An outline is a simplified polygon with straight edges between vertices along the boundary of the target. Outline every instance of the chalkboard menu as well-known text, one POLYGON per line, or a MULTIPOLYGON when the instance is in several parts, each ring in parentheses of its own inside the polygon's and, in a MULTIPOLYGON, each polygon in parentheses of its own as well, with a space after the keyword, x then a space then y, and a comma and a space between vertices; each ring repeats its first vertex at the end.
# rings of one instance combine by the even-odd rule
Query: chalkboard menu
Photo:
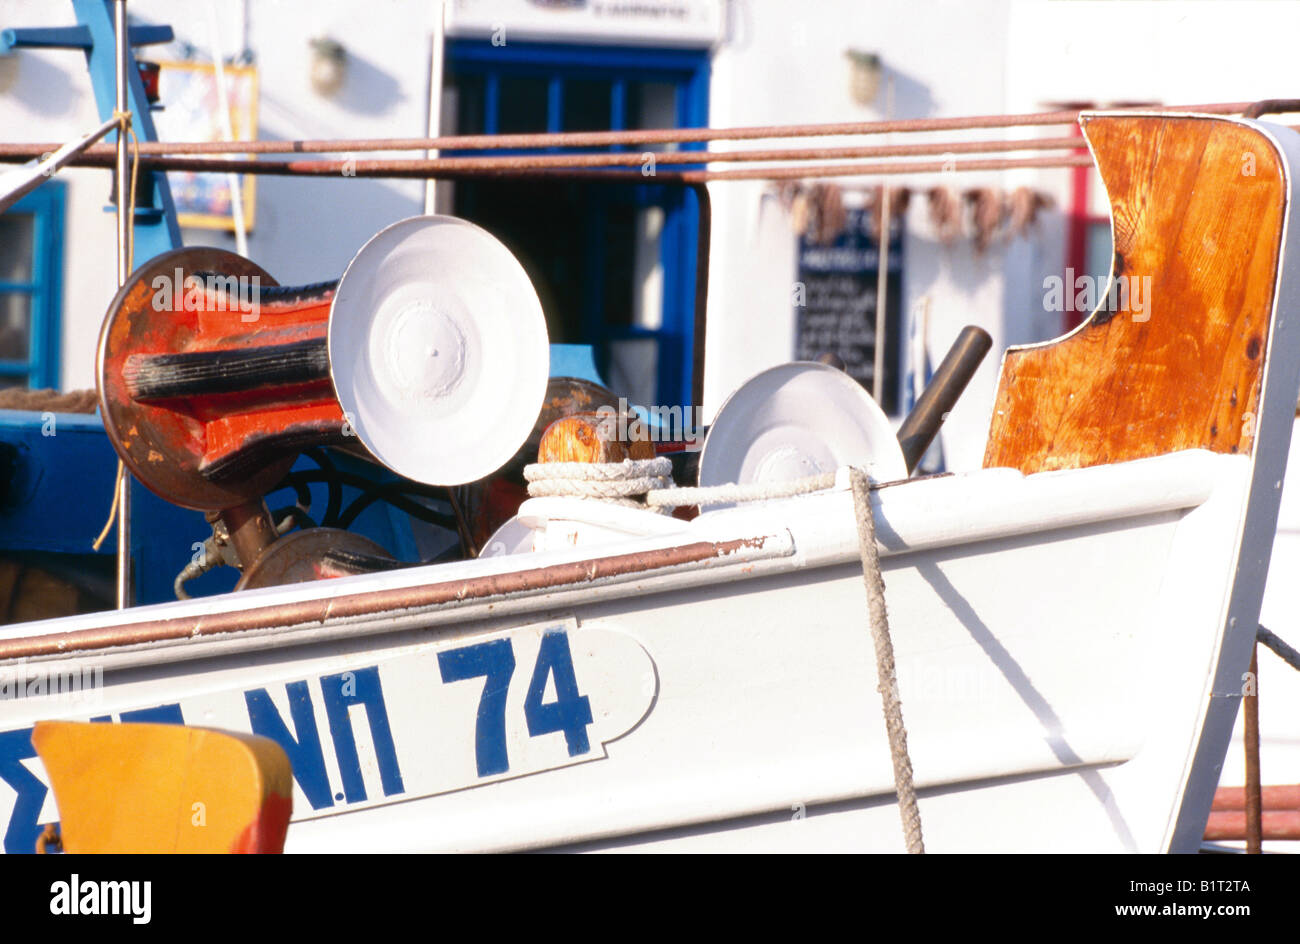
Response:
MULTIPOLYGON (((849 210, 846 230, 832 243, 819 245, 806 236, 799 239, 797 283, 794 299, 796 320, 795 359, 812 360, 825 353, 835 354, 846 364, 847 372, 870 392, 874 384, 877 276, 879 271, 879 246, 870 231, 870 218, 865 210, 849 210)), ((888 266, 883 398, 882 408, 891 416, 898 411, 900 354, 904 340, 900 336, 902 248, 901 228, 895 219, 891 231, 888 266)))

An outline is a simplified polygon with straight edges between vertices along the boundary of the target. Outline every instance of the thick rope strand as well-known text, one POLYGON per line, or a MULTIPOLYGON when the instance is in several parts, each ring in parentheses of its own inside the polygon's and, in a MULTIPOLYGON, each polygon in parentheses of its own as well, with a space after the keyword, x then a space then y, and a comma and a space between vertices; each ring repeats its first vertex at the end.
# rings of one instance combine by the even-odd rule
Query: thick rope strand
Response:
POLYGON ((851 471, 856 520, 864 573, 872 638, 876 655, 878 678, 878 690, 881 696, 893 766, 895 783, 907 852, 913 854, 925 853, 921 823, 896 676, 894 654, 890 634, 872 509, 870 503, 869 481, 866 473, 855 467, 851 471))
POLYGON ((835 473, 825 473, 782 482, 735 484, 694 488, 672 488, 653 491, 646 495, 646 503, 652 507, 674 507, 686 505, 701 505, 749 502, 791 497, 831 489, 835 484, 836 478, 835 473))

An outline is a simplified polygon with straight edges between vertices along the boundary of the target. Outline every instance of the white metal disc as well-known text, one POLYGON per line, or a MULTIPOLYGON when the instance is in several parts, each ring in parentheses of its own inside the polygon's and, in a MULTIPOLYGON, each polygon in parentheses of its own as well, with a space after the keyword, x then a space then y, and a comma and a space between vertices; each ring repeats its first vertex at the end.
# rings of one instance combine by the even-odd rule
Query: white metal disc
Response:
POLYGON ((874 481, 891 481, 907 478, 906 463, 890 422, 873 398, 853 379, 833 366, 812 362, 793 362, 761 371, 732 393, 713 420, 700 456, 699 481, 701 486, 779 482, 832 472, 847 464, 864 468, 874 481))
POLYGON ((336 395, 354 432, 375 458, 400 475, 426 484, 453 485, 479 480, 511 459, 530 433, 543 403, 549 366, 549 347, 544 315, 533 285, 514 255, 491 234, 466 220, 445 216, 421 216, 400 221, 379 232, 357 253, 340 280, 332 305, 328 331, 330 369, 336 395))

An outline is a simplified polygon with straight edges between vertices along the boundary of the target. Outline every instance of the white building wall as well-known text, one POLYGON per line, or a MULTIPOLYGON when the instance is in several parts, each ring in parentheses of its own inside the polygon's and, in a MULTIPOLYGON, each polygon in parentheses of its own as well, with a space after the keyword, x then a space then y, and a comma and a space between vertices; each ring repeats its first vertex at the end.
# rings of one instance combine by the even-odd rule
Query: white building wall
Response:
MULTIPOLYGON (((727 36, 713 59, 710 116, 715 127, 796 123, 818 123, 991 113, 1003 110, 1006 60, 1007 2, 918 4, 899 0, 866 4, 852 0, 825 0, 816 4, 742 0, 731 5, 727 36), (852 94, 849 49, 881 54, 884 79, 874 105, 857 104, 852 94)), ((721 182, 711 185, 715 229, 710 283, 704 413, 711 417, 728 393, 753 373, 791 358, 796 327, 791 297, 795 273, 796 237, 772 185, 760 182, 721 182)), ((1039 335, 1003 321, 1005 248, 976 254, 968 239, 944 247, 932 236, 923 199, 913 201, 906 220, 902 311, 906 314, 923 295, 930 298, 930 344, 936 364, 965 323, 979 324, 993 335, 997 350, 1010 341, 1037 339, 1039 335)), ((997 372, 997 355, 989 357, 951 418, 943 445, 950 467, 969 468, 979 464, 997 372)), ((985 174, 935 175, 908 179, 910 187, 1008 185, 1001 177, 985 174)), ((864 144, 953 139, 916 134, 800 140, 796 146, 864 144)), ((841 181, 849 189, 877 185, 879 178, 841 181)), ((753 147, 754 143, 718 142, 717 149, 753 147)), ((771 146, 792 146, 792 142, 771 141, 771 146)))
MULTIPOLYGON (((260 83, 259 122, 262 139, 416 137, 426 134, 429 55, 436 6, 429 0, 317 0, 264 0, 247 4, 247 43, 255 51, 260 83), (310 40, 320 35, 338 40, 348 51, 345 85, 334 97, 324 98, 310 87, 310 40)), ((383 226, 423 211, 422 182, 337 179, 264 177, 257 182, 255 227, 249 237, 249 256, 285 285, 337 278, 360 246, 383 226)), ((105 213, 110 177, 100 170, 73 170, 59 176, 68 182, 68 224, 65 231, 62 387, 68 389, 94 387, 94 352, 99 325, 116 289, 115 231, 112 213, 105 213)), ((0 98, 0 126, 7 141, 64 141, 99 124, 83 55, 76 51, 22 51, 17 54, 16 82, 0 98)), ((244 4, 222 0, 130 0, 131 21, 172 25, 177 43, 141 49, 141 59, 180 59, 182 42, 195 46, 197 61, 211 61, 214 20, 220 33, 218 43, 228 57, 241 49, 244 4)), ((75 20, 70 3, 43 0, 5 0, 0 6, 0 27, 72 25, 75 20)), ((184 244, 236 249, 233 235, 221 230, 184 230, 184 244)), ((377 151, 366 157, 409 156, 377 151)))

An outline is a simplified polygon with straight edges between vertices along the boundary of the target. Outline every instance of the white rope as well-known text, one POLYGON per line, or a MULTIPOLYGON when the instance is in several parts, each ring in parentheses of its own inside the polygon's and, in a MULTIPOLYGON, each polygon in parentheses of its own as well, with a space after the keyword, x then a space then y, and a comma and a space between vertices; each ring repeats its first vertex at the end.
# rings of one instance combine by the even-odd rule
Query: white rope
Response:
POLYGON ((759 501, 796 496, 830 489, 835 485, 836 475, 832 472, 788 481, 763 483, 735 484, 695 488, 673 488, 652 492, 646 496, 646 503, 652 507, 673 507, 687 505, 702 505, 759 501))
POLYGON ((661 509, 690 505, 752 502, 797 496, 830 489, 835 485, 836 475, 832 472, 787 481, 725 485, 693 488, 672 488, 671 461, 664 456, 649 460, 627 460, 617 463, 576 463, 570 462, 540 463, 527 466, 524 471, 530 497, 558 496, 598 499, 631 507, 661 509), (633 500, 638 496, 644 496, 644 500, 633 500))
POLYGON ((671 483, 671 461, 664 456, 648 460, 627 460, 617 463, 590 463, 562 462, 533 464, 525 467, 524 473, 530 497, 558 496, 597 499, 630 507, 646 508, 645 502, 633 499, 653 490, 666 489, 671 483))
POLYGON ((922 830, 895 669, 894 653, 889 628, 870 494, 869 481, 865 472, 855 467, 850 471, 872 637, 877 660, 878 688, 881 698, 894 771, 894 777, 907 851, 914 854, 924 853, 922 830))

